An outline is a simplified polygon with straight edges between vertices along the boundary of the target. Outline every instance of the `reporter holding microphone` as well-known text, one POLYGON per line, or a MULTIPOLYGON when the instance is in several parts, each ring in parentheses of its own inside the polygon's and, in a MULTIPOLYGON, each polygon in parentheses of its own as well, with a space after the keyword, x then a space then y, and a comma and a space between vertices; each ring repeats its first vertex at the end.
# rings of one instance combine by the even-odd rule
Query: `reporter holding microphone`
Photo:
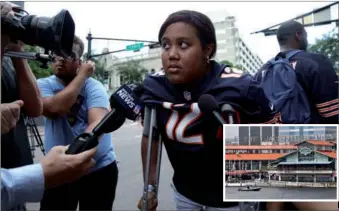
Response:
MULTIPOLYGON (((16 209, 15 207, 26 202, 39 202, 43 195, 45 189, 57 186, 65 183, 74 181, 84 175, 94 166, 95 162, 92 158, 95 154, 97 150, 96 147, 90 150, 76 155, 66 155, 65 152, 68 146, 55 146, 50 151, 39 163, 11 169, 5 169, 1 168, 1 210, 5 211, 6 210, 16 209)), ((24 104, 22 100, 19 100, 11 103, 1 104, 0 108, 1 112, 1 134, 5 133, 12 129, 17 123, 20 117, 20 111, 24 104)), ((1 16, 6 16, 10 18, 14 17, 11 4, 7 2, 1 2, 1 16)), ((10 40, 10 38, 6 35, 1 34, 1 62, 2 64, 4 50, 7 46, 10 40)))
MULTIPOLYGON (((39 202, 42 198, 45 188, 51 188, 67 182, 71 182, 85 175, 94 165, 95 161, 92 159, 96 152, 96 148, 84 152, 76 155, 66 155, 65 152, 68 147, 62 146, 57 146, 52 148, 50 152, 43 158, 39 164, 34 164, 12 169, 5 169, 1 168, 1 210, 8 210, 18 205, 28 202, 39 202)), ((23 105, 23 101, 19 100, 8 104, 1 104, 1 133, 5 133, 14 127, 20 116, 20 109, 23 105)))

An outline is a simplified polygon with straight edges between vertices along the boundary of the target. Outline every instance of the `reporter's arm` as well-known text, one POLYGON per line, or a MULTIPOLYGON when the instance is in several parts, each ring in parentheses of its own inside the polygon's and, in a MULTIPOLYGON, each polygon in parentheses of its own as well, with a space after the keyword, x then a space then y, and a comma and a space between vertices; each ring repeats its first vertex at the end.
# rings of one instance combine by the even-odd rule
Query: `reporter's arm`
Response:
POLYGON ((8 210, 12 207, 27 202, 39 202, 43 195, 45 186, 44 181, 44 176, 42 166, 39 164, 33 164, 35 165, 30 165, 12 169, 5 169, 1 168, 1 210, 8 210))
POLYGON ((90 79, 86 85, 85 89, 86 95, 86 103, 88 106, 88 127, 85 132, 91 132, 104 117, 109 111, 109 98, 107 93, 103 85, 99 82, 93 79, 90 79))
POLYGON ((46 79, 39 79, 38 84, 43 96, 42 103, 43 101, 43 115, 47 117, 52 119, 57 118, 66 114, 76 101, 77 97, 82 89, 83 85, 87 79, 87 76, 81 70, 78 75, 62 90, 55 94, 52 92, 51 88, 46 79))
MULTIPOLYGON (((28 116, 33 117, 37 117, 41 115, 43 110, 42 99, 40 91, 35 77, 26 59, 12 58, 12 62, 15 70, 17 80, 17 84, 19 92, 19 98, 24 101, 24 106, 25 114, 28 116)), ((20 51, 22 52, 25 50, 21 49, 16 49, 16 51, 20 51)))

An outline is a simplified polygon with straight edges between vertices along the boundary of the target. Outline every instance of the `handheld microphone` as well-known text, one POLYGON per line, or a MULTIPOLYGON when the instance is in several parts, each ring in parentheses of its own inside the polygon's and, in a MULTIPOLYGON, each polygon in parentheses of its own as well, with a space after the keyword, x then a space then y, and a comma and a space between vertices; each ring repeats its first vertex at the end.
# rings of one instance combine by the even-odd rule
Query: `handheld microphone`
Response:
POLYGON ((234 116, 233 116, 235 112, 235 111, 231 105, 229 104, 224 104, 221 109, 222 113, 225 113, 223 112, 227 113, 229 122, 229 124, 234 124, 234 116))
POLYGON ((225 120, 223 118, 217 110, 218 110, 218 105, 215 99, 212 95, 208 94, 205 94, 201 96, 200 97, 198 100, 198 105, 200 109, 203 113, 209 114, 213 114, 218 121, 221 125, 226 124, 225 120))
POLYGON ((105 116, 92 131, 92 133, 84 133, 79 135, 72 143, 67 150, 65 154, 77 154, 84 151, 88 150, 97 146, 99 137, 103 134, 112 132, 120 128, 124 123, 126 119, 136 120, 136 119, 140 114, 143 107, 141 100, 139 99, 143 93, 144 89, 143 84, 133 84, 131 85, 123 85, 114 93, 112 95, 110 99, 110 105, 112 109, 109 113, 108 112, 105 116))

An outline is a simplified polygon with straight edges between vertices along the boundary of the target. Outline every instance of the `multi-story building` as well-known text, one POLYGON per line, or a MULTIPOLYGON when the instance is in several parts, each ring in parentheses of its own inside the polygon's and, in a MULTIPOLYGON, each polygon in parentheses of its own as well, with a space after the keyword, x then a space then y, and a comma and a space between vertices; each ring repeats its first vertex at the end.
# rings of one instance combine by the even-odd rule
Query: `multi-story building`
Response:
POLYGON ((249 47, 241 37, 239 33, 239 29, 236 26, 236 20, 234 16, 226 16, 222 21, 214 22, 214 26, 216 31, 217 43, 217 51, 215 59, 219 61, 227 60, 233 63, 233 64, 241 67, 241 69, 247 72, 252 75, 256 73, 263 64, 262 60, 255 54, 251 51, 249 47))
POLYGON ((337 135, 337 127, 335 126, 306 126, 308 127, 302 126, 280 126, 279 132, 279 136, 283 139, 287 139, 289 142, 293 142, 302 140, 307 139, 313 139, 332 140, 336 139, 337 135))
POLYGON ((337 136, 337 126, 239 126, 238 139, 240 145, 256 145, 289 144, 293 144, 301 141, 306 139, 313 140, 324 140, 331 141, 336 140, 337 136))
POLYGON ((277 138, 279 133, 279 127, 277 126, 239 126, 239 145, 261 145, 266 142, 275 143, 277 142, 277 138))

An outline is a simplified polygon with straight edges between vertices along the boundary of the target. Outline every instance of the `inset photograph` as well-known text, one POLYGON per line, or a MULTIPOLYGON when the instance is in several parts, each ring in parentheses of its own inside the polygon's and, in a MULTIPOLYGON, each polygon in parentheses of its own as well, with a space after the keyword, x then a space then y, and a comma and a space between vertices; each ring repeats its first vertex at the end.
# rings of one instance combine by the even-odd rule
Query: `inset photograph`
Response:
POLYGON ((265 125, 224 125, 224 201, 274 201, 338 201, 337 190, 338 185, 337 176, 338 167, 337 160, 338 125, 265 125))

